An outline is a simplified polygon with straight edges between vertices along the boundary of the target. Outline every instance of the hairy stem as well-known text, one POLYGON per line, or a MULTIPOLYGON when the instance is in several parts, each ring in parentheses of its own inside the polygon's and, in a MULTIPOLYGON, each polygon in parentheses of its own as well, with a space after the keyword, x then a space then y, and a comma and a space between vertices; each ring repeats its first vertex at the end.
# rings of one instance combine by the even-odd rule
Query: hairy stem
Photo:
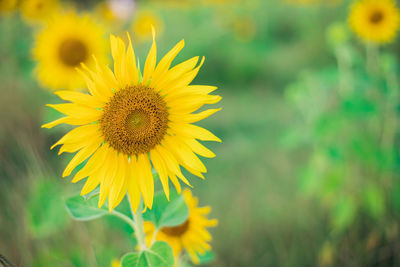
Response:
MULTIPOLYGON (((140 250, 141 251, 146 250, 147 248, 145 237, 143 221, 142 213, 143 211, 143 201, 141 198, 138 208, 135 212, 132 208, 130 201, 129 202, 131 210, 132 215, 134 220, 135 228, 135 233, 140 250)), ((129 201, 129 196, 128 199, 129 201)))

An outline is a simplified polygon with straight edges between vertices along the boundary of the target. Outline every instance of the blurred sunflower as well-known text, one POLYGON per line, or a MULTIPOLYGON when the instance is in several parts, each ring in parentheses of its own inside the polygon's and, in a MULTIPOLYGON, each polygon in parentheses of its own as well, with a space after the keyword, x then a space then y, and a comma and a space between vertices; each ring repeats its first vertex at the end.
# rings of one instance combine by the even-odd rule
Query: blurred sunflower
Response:
POLYGON ((110 265, 112 266, 110 267, 121 267, 121 263, 119 259, 113 259, 110 265))
MULTIPOLYGON (((198 254, 202 255, 207 251, 212 250, 208 243, 212 238, 210 234, 207 230, 207 227, 213 227, 217 226, 218 222, 216 219, 209 220, 206 216, 210 213, 211 209, 209 206, 201 207, 197 207, 198 203, 198 198, 192 196, 191 190, 186 190, 183 192, 185 201, 189 209, 189 215, 187 220, 180 225, 172 227, 163 227, 156 233, 155 240, 164 241, 168 243, 172 248, 176 259, 180 256, 178 255, 185 250, 187 251, 191 259, 195 264, 199 263, 199 259, 198 254)), ((146 236, 146 241, 149 246, 153 240, 152 240, 155 233, 155 227, 152 222, 144 222, 144 229, 146 236)))
POLYGON ((95 9, 95 13, 101 20, 106 22, 110 24, 114 23, 118 19, 116 15, 111 8, 109 3, 106 1, 98 3, 95 9))
POLYGON ((372 41, 378 43, 385 43, 390 42, 395 38, 399 28, 400 18, 399 10, 398 10, 394 1, 390 0, 362 0, 355 3, 352 8, 349 20, 350 25, 356 34, 366 41, 372 41))
POLYGON ((0 15, 3 14, 16 10, 18 2, 16 1, 18 0, 0 0, 0 15))
POLYGON ((121 201, 128 190, 132 206, 136 209, 142 194, 146 207, 151 208, 153 203, 154 185, 152 165, 158 173, 166 195, 169 199, 169 178, 180 193, 181 188, 177 177, 185 183, 191 185, 181 172, 180 165, 193 174, 202 178, 206 168, 195 153, 205 157, 215 157, 214 153, 199 143, 196 139, 204 141, 220 141, 220 139, 204 128, 191 124, 206 118, 220 109, 210 109, 197 113, 193 113, 205 104, 216 104, 222 97, 208 94, 217 87, 189 85, 196 76, 204 60, 196 67, 199 57, 192 58, 170 69, 172 61, 184 46, 184 40, 180 42, 156 65, 157 50, 154 34, 153 43, 144 65, 143 77, 135 62, 134 50, 130 41, 127 52, 125 44, 121 39, 110 35, 111 47, 114 63, 114 74, 104 63, 98 63, 94 72, 84 65, 85 72, 81 72, 86 80, 90 94, 67 91, 55 92, 63 99, 72 103, 49 106, 65 114, 67 116, 42 126, 48 129, 62 123, 79 126, 68 133, 52 147, 63 144, 59 152, 78 152, 70 162, 63 173, 63 177, 70 175, 75 167, 89 158, 85 166, 77 172, 72 182, 76 182, 88 177, 80 194, 88 194, 100 184, 99 208, 103 205, 107 197, 110 210, 114 209, 121 201))
POLYGON ((101 61, 107 60, 107 54, 106 45, 102 28, 95 24, 89 16, 79 16, 74 13, 68 13, 66 14, 59 14, 48 21, 45 28, 35 36, 36 44, 33 50, 34 59, 38 61, 36 71, 38 79, 44 86, 54 89, 66 89, 73 90, 83 88, 85 83, 83 78, 76 70, 82 61, 90 67, 94 67, 94 60, 92 54, 101 61))
POLYGON ((57 11, 58 5, 58 0, 24 0, 21 5, 21 13, 23 17, 26 21, 31 23, 34 22, 40 22, 44 21, 50 17, 53 13, 57 11))
POLYGON ((152 34, 152 27, 156 28, 155 29, 159 34, 162 33, 164 26, 162 19, 158 14, 152 11, 146 10, 142 11, 140 11, 134 18, 132 25, 132 30, 133 36, 134 36, 140 40, 146 40, 151 38, 152 34))

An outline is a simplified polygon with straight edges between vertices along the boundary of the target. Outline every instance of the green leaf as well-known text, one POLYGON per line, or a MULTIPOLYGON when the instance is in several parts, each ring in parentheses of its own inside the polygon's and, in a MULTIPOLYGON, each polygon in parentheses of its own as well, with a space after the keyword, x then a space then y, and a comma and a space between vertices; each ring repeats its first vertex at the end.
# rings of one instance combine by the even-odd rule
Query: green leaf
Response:
POLYGON ((155 224, 157 228, 176 226, 185 222, 189 215, 189 211, 183 196, 176 193, 171 193, 169 203, 166 198, 164 192, 160 192, 155 195, 154 204, 152 210, 149 210, 143 215, 145 220, 151 221, 155 224))
POLYGON ((157 241, 159 242, 155 242, 151 248, 141 252, 129 253, 124 255, 121 260, 121 266, 124 267, 133 267, 131 266, 140 267, 172 267, 174 264, 174 258, 172 249, 167 243, 162 241, 157 241))
POLYGON ((108 214, 107 209, 103 206, 102 208, 98 208, 98 196, 94 196, 86 199, 79 195, 66 199, 66 205, 67 209, 74 219, 78 220, 82 220, 84 221, 96 219, 108 214))
POLYGON ((85 200, 88 200, 94 197, 99 195, 100 193, 100 187, 97 187, 97 188, 88 193, 89 194, 83 195, 83 196, 85 200))
POLYGON ((199 264, 206 264, 210 263, 215 260, 215 256, 213 252, 211 251, 207 251, 203 254, 198 254, 199 260, 199 264))

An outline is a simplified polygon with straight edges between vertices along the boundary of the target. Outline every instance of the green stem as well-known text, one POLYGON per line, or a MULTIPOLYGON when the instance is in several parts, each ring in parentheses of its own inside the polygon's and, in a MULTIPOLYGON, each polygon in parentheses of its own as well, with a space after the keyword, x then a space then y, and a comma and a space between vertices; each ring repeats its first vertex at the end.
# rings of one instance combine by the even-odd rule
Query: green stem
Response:
POLYGON ((131 226, 134 231, 136 232, 136 227, 135 223, 132 219, 125 215, 117 211, 114 210, 110 213, 113 215, 121 219, 131 226))
POLYGON ((368 42, 370 43, 366 43, 367 63, 367 70, 369 75, 374 76, 377 74, 378 70, 379 49, 378 45, 374 43, 368 42))
MULTIPOLYGON (((130 207, 132 215, 134 219, 135 229, 135 233, 140 250, 141 251, 146 250, 147 248, 145 237, 143 222, 142 211, 143 213, 143 201, 141 198, 138 208, 135 213, 132 207, 130 201, 129 202, 130 207)), ((129 196, 128 199, 129 201, 129 196)))

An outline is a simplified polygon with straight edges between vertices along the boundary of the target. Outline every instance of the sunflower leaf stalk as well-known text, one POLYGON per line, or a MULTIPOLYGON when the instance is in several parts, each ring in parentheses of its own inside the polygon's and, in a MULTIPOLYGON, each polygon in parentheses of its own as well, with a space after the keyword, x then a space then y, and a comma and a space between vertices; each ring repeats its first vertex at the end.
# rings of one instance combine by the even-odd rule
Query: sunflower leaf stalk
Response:
MULTIPOLYGON (((132 206, 130 200, 129 203, 132 215, 134 220, 135 229, 135 234, 139 247, 140 251, 146 250, 147 248, 144 230, 143 221, 143 214, 142 216, 143 208, 143 200, 141 199, 138 207, 136 211, 136 213, 132 208, 132 206)), ((127 197, 129 201, 129 196, 127 196, 127 197)))

